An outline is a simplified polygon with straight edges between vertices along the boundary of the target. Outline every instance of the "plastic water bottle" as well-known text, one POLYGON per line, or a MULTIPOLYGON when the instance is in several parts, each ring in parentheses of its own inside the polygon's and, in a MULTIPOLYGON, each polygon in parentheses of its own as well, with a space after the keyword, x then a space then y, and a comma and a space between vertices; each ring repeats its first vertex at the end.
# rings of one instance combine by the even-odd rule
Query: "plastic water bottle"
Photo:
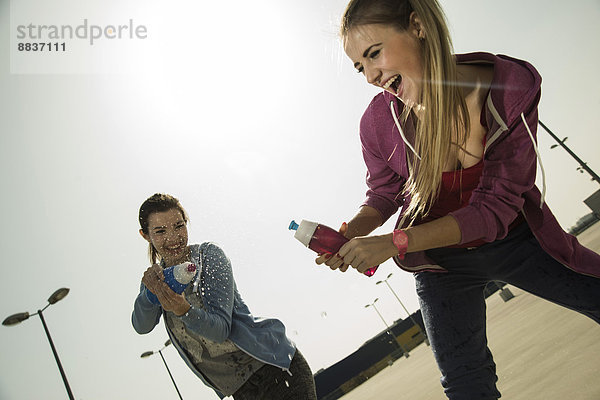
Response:
MULTIPOLYGON (((181 294, 194 278, 197 271, 196 265, 190 262, 185 262, 174 266, 163 269, 164 280, 174 292, 181 294)), ((147 289, 146 293, 149 300, 154 304, 160 304, 160 303, 156 295, 147 289)))
MULTIPOLYGON (((312 250, 320 254, 325 253, 335 255, 339 250, 349 239, 337 231, 325 225, 314 222, 303 220, 298 225, 293 219, 287 229, 296 230, 294 237, 307 247, 312 250)), ((363 273, 368 276, 372 276, 379 266, 374 266, 363 273)))

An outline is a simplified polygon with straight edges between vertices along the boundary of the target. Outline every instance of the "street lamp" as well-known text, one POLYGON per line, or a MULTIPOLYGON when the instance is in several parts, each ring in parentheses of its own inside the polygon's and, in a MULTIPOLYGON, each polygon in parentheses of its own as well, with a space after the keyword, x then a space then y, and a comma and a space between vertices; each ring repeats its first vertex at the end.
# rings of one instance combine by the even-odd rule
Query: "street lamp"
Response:
POLYGON ((386 327, 387 328, 387 332, 392 338, 394 342, 403 352, 403 354, 407 359, 409 356, 409 354, 400 343, 396 339, 391 331, 390 327, 385 320, 375 305, 375 303, 380 299, 376 298, 373 302, 364 306, 365 308, 372 307, 373 307, 379 316, 386 327))
POLYGON ((581 172, 586 171, 591 175, 592 179, 599 183, 600 183, 600 177, 592 169, 588 167, 586 162, 582 161, 571 149, 563 143, 567 140, 567 136, 561 140, 541 121, 538 121, 539 125, 559 144, 555 145, 552 145, 550 149, 560 146, 572 156, 579 164, 577 170, 581 172))
MULTIPOLYGON (((587 165, 587 163, 586 163, 581 160, 571 152, 569 151, 568 147, 564 144, 568 138, 569 137, 564 137, 563 139, 558 142, 561 144, 554 144, 550 146, 550 149, 553 149, 559 147, 559 146, 563 146, 569 153, 570 154, 575 157, 578 162, 580 162, 580 165, 575 170, 581 173, 584 173, 585 171, 582 165, 587 165)), ((594 180, 594 178, 591 179, 594 180)))
POLYGON ((51 305, 56 303, 64 298, 69 292, 69 288, 62 288, 55 291, 48 299, 48 304, 42 309, 33 314, 29 314, 29 312, 25 312, 14 314, 6 318, 2 323, 5 326, 11 326, 16 325, 34 315, 39 315, 49 342, 61 375, 70 400, 75 400, 71 390, 65 373, 63 369, 48 329, 43 316, 43 311, 51 305))
POLYGON ((398 301, 413 323, 419 330, 423 336, 424 338, 425 343, 429 346, 430 344, 426 334, 422 329, 420 325, 417 323, 398 296, 392 288, 389 283, 388 280, 393 274, 394 273, 390 273, 387 277, 386 279, 379 281, 376 282, 376 286, 382 283, 385 283, 391 291, 398 301))
POLYGON ((159 353, 163 362, 172 381, 174 385, 180 399, 183 400, 181 395, 172 375, 166 362, 165 359, 162 354, 162 350, 163 350, 168 346, 172 344, 171 340, 169 338, 165 343, 163 347, 157 351, 149 351, 142 353, 140 357, 142 358, 146 358, 151 356, 156 353, 159 353))

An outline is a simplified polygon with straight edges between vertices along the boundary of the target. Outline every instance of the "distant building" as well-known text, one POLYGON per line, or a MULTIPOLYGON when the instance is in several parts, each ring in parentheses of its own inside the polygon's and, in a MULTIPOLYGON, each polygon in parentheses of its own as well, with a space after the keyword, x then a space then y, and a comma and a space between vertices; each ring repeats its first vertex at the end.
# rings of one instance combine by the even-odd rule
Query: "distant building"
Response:
POLYGON ((594 224, 600 220, 600 214, 593 213, 589 213, 578 219, 574 226, 569 228, 568 232, 573 235, 577 235, 581 233, 594 224))
MULTIPOLYGON (((391 334, 385 329, 377 335, 363 344, 359 349, 342 360, 326 369, 322 369, 314 375, 317 392, 318 400, 332 400, 337 399, 361 384, 398 359, 403 356, 403 348, 408 352, 424 341, 424 337, 418 327, 414 325, 411 319, 397 320, 390 328, 391 334), (394 337, 397 342, 394 344, 394 337)), ((420 309, 411 316, 424 329, 420 309)))
POLYGON ((597 219, 600 219, 600 190, 598 190, 584 200, 584 203, 590 208, 597 219))
MULTIPOLYGON (((325 369, 321 369, 314 374, 318 400, 336 400, 366 381, 397 360, 403 357, 404 350, 409 352, 420 344, 424 342, 426 337, 420 332, 425 330, 420 309, 411 315, 412 319, 401 319, 394 322, 390 328, 391 334, 385 329, 371 339, 366 342, 357 350, 343 359, 325 369), (421 328, 414 326, 413 319, 421 328)), ((505 284, 501 282, 492 282, 485 288, 485 298, 502 288, 505 284)))

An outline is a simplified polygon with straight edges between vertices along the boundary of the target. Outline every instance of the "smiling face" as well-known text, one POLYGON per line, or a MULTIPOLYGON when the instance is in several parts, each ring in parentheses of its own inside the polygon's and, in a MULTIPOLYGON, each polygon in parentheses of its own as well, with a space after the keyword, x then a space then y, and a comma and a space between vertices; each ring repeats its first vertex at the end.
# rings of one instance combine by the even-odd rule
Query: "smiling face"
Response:
POLYGON ((188 253, 187 245, 188 241, 188 234, 186 222, 180 210, 174 208, 163 212, 156 212, 149 215, 148 220, 148 233, 144 233, 141 229, 140 233, 148 242, 152 244, 160 256, 167 266, 175 265, 187 261, 188 253))
POLYGON ((393 94, 409 107, 419 104, 423 77, 423 66, 421 44, 423 33, 418 18, 412 14, 410 28, 402 32, 390 25, 378 24, 358 25, 349 30, 345 37, 344 44, 344 50, 353 63, 357 71, 364 74, 368 82, 393 94))

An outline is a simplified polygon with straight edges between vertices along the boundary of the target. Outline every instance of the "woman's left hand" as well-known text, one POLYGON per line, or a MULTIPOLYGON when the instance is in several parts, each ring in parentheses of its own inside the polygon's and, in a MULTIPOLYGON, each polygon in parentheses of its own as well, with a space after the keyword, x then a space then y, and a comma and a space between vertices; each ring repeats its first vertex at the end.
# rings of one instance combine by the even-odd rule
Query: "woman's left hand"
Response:
POLYGON ((175 292, 163 281, 158 283, 156 293, 155 293, 162 307, 165 311, 169 311, 173 312, 176 316, 181 316, 188 312, 191 307, 189 303, 186 299, 184 293, 178 294, 175 292))
POLYGON ((345 265, 349 265, 356 269, 361 273, 372 267, 379 265, 394 256, 398 254, 398 249, 394 244, 392 240, 392 234, 357 237, 352 239, 343 245, 338 253, 343 260, 345 265))

